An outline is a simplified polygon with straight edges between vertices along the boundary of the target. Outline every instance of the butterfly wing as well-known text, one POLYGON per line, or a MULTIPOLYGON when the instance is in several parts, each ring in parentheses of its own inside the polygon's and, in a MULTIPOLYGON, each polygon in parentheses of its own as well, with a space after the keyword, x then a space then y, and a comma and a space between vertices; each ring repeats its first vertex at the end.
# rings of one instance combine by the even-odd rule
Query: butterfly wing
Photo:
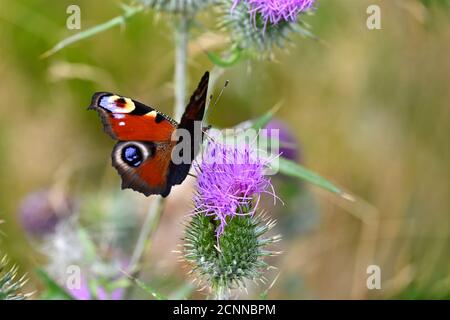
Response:
MULTIPOLYGON (((182 163, 176 164, 171 162, 169 171, 168 182, 173 185, 182 183, 188 174, 193 160, 196 156, 203 139, 202 126, 201 122, 204 116, 206 104, 209 79, 209 73, 207 70, 201 79, 196 89, 192 95, 180 122, 177 130, 182 129, 189 131, 190 160, 188 163, 182 163)), ((186 141, 178 141, 178 143, 182 143, 186 145, 186 141)))
POLYGON ((152 108, 132 99, 107 92, 99 92, 94 94, 91 104, 88 109, 92 109, 98 112, 104 127, 104 131, 119 142, 114 147, 112 153, 112 163, 122 178, 122 189, 129 188, 142 193, 147 196, 154 194, 168 195, 171 187, 167 182, 172 148, 176 142, 171 142, 171 137, 177 126, 176 122, 169 117, 152 108))
POLYGON ((142 193, 147 196, 154 194, 161 194, 164 198, 169 194, 173 185, 183 183, 189 171, 191 163, 202 140, 202 134, 197 138, 194 131, 196 125, 200 125, 204 115, 209 76, 207 71, 192 96, 179 125, 171 118, 150 107, 129 98, 106 92, 99 92, 94 94, 91 104, 88 109, 93 109, 98 112, 103 124, 105 132, 109 134, 114 140, 119 140, 112 152, 112 163, 122 178, 122 189, 129 188, 142 193), (188 130, 190 134, 191 159, 189 163, 176 164, 172 162, 172 150, 181 141, 172 141, 172 135, 177 128, 188 130))
POLYGON ((147 196, 154 194, 160 194, 165 198, 170 192, 172 186, 168 183, 167 178, 170 162, 171 152, 174 143, 164 142, 132 141, 119 141, 115 146, 112 152, 112 163, 118 172, 122 179, 122 189, 130 188, 147 196))
POLYGON ((178 125, 174 120, 160 112, 135 100, 129 98, 106 92, 98 92, 93 95, 91 104, 88 109, 97 110, 104 126, 104 131, 110 135, 114 139, 124 141, 129 141, 133 140, 140 141, 167 141, 171 139, 172 134, 178 125))

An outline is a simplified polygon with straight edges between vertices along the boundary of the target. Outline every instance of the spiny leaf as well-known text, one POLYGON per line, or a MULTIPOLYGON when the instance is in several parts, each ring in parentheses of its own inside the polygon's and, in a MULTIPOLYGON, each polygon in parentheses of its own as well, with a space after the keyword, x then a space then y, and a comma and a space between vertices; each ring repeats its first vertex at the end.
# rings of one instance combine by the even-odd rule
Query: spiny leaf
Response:
POLYGON ((224 58, 212 52, 206 52, 207 55, 210 60, 216 65, 220 67, 225 68, 231 67, 237 64, 241 59, 243 57, 242 50, 237 47, 236 47, 231 50, 231 51, 230 55, 228 57, 224 58))
POLYGON ((52 48, 41 55, 41 58, 46 58, 54 54, 64 48, 72 44, 90 37, 114 27, 121 24, 125 23, 127 19, 133 16, 138 13, 142 12, 145 8, 144 6, 132 7, 127 6, 125 11, 123 15, 118 16, 108 21, 98 25, 92 27, 88 29, 75 34, 63 40, 58 43, 52 48))
POLYGON ((140 288, 144 291, 148 293, 156 299, 159 300, 167 300, 167 297, 160 293, 149 285, 136 278, 129 274, 125 272, 122 272, 132 281, 140 288))
POLYGON ((73 300, 73 297, 54 280, 46 271, 40 268, 37 268, 35 272, 44 284, 46 289, 46 291, 43 296, 44 296, 43 299, 58 300, 73 300))
POLYGON ((153 296, 155 299, 160 300, 167 300, 167 297, 166 297, 158 292, 158 291, 138 279, 133 279, 134 282, 142 289, 153 296))
POLYGON ((326 179, 322 177, 318 174, 308 169, 301 165, 289 160, 279 157, 279 172, 285 174, 289 176, 296 177, 307 181, 322 188, 338 195, 348 200, 353 201, 353 197, 345 192, 335 185, 326 179))
POLYGON ((275 114, 279 109, 281 104, 279 103, 275 105, 275 106, 260 117, 254 120, 252 126, 253 129, 258 130, 263 129, 272 119, 275 114))

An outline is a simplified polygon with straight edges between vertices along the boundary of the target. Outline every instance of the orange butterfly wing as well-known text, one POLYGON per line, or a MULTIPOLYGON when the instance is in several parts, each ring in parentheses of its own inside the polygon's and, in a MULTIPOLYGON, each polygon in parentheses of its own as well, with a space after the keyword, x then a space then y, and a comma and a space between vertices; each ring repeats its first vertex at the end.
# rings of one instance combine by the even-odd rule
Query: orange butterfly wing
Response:
POLYGON ((120 141, 115 146, 112 153, 112 163, 122 178, 122 189, 130 188, 134 190, 142 193, 147 196, 154 194, 160 194, 165 197, 170 193, 171 185, 167 183, 171 155, 171 151, 176 142, 169 143, 163 142, 157 143, 133 141, 120 141), (129 149, 134 150, 140 150, 142 161, 133 166, 133 162, 126 162, 126 154, 129 149))
POLYGON ((178 124, 174 120, 152 108, 132 99, 105 92, 99 92, 93 95, 91 104, 88 109, 93 109, 98 111, 106 132, 114 139, 122 141, 129 141, 133 140, 142 141, 169 141, 178 124))
MULTIPOLYGON (((142 193, 147 196, 154 194, 161 194, 164 198, 169 194, 173 185, 182 183, 189 172, 190 164, 174 164, 171 160, 173 147, 180 141, 172 141, 173 134, 177 128, 187 129, 194 137, 194 125, 196 121, 201 121, 204 115, 209 76, 207 71, 192 96, 179 125, 171 118, 150 107, 129 98, 106 92, 97 92, 92 98, 92 102, 88 109, 93 109, 98 112, 106 132, 115 140, 119 140, 112 151, 112 163, 122 178, 122 189, 129 188, 142 193)), ((191 140, 192 160, 195 156, 194 146, 202 142, 191 140)))

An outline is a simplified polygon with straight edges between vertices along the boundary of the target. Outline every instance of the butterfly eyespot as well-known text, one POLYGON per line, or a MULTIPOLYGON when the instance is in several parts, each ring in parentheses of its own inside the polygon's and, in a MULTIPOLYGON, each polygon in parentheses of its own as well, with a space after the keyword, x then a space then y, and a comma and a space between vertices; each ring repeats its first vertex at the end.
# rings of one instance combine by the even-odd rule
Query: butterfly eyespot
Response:
POLYGON ((135 167, 137 167, 142 163, 143 159, 143 154, 139 147, 132 145, 128 145, 122 149, 122 152, 121 157, 124 162, 130 166, 135 167))

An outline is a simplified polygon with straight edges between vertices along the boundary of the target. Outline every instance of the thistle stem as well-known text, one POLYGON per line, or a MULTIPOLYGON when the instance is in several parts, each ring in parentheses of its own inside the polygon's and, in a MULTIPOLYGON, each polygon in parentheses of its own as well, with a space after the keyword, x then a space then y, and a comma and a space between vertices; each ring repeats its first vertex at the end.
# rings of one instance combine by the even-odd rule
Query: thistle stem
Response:
MULTIPOLYGON (((145 220, 143 224, 135 247, 129 264, 127 273, 131 274, 135 278, 137 278, 140 270, 140 266, 144 257, 144 253, 148 251, 151 244, 151 236, 156 229, 159 223, 161 215, 163 211, 163 199, 158 196, 151 203, 148 210, 145 220)), ((133 286, 131 287, 125 292, 125 297, 129 297, 131 295, 133 286)))
POLYGON ((144 222, 142 227, 131 259, 130 264, 129 272, 134 273, 138 268, 143 256, 143 253, 148 249, 151 243, 150 235, 153 234, 159 222, 162 211, 162 197, 157 197, 150 205, 144 222))
POLYGON ((185 13, 181 13, 179 21, 176 21, 174 38, 175 46, 175 60, 174 83, 174 93, 175 97, 174 114, 175 119, 179 121, 181 118, 184 111, 186 100, 187 76, 187 61, 188 51, 189 29, 189 16, 185 13))
MULTIPOLYGON (((174 85, 174 93, 175 97, 174 114, 175 119, 180 120, 184 111, 186 99, 187 75, 187 53, 189 34, 189 19, 186 13, 182 13, 179 20, 175 26, 175 35, 174 39, 175 45, 175 62, 174 85)), ((163 201, 161 197, 157 197, 150 205, 145 220, 141 229, 129 266, 128 271, 132 276, 136 277, 145 252, 147 252, 151 244, 151 236, 157 228, 162 213, 163 201)))

